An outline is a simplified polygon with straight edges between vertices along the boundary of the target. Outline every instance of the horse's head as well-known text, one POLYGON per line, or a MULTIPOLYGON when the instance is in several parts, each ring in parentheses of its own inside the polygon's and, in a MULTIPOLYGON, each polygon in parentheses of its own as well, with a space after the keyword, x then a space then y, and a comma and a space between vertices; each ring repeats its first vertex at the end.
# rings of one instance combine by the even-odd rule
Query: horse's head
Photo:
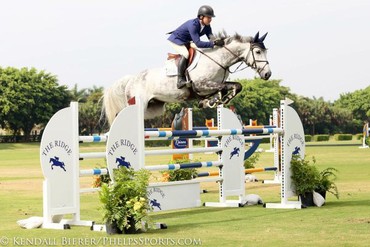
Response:
POLYGON ((258 32, 254 37, 243 37, 237 34, 232 37, 228 38, 229 41, 225 43, 231 43, 230 48, 234 47, 234 56, 237 56, 239 60, 244 62, 258 73, 262 79, 267 80, 271 77, 271 72, 267 58, 267 50, 263 42, 267 34, 267 33, 260 37, 258 32), (236 45, 231 45, 234 43, 236 45))
POLYGON ((247 64, 257 71, 262 79, 267 80, 271 77, 271 72, 267 58, 267 50, 263 42, 265 38, 267 35, 267 33, 263 35, 263 36, 259 38, 259 33, 257 33, 253 39, 251 43, 250 50, 250 54, 248 58, 247 56, 247 64))

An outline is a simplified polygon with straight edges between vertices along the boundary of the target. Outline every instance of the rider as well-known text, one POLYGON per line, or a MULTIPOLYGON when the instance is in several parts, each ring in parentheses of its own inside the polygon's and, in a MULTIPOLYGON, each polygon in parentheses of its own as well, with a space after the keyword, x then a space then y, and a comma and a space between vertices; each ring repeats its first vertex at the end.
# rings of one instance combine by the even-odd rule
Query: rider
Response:
POLYGON ((204 5, 199 8, 197 18, 189 20, 184 23, 175 30, 169 33, 170 35, 168 39, 174 48, 181 56, 178 66, 178 77, 177 88, 179 89, 185 86, 187 82, 185 75, 185 71, 187 67, 189 55, 188 49, 190 46, 190 42, 192 42, 199 48, 212 48, 216 45, 217 46, 224 46, 224 40, 215 40, 212 31, 210 24, 213 17, 215 17, 212 7, 204 5), (206 35, 210 41, 201 41, 199 37, 206 35))

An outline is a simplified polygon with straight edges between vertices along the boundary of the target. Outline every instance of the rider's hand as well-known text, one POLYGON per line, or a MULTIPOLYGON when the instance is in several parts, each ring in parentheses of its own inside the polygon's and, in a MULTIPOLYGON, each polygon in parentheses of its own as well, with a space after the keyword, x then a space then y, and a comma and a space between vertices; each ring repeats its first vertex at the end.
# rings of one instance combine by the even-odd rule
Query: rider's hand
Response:
POLYGON ((225 45, 225 44, 224 40, 220 39, 216 40, 214 40, 214 45, 216 46, 220 46, 221 47, 225 45))

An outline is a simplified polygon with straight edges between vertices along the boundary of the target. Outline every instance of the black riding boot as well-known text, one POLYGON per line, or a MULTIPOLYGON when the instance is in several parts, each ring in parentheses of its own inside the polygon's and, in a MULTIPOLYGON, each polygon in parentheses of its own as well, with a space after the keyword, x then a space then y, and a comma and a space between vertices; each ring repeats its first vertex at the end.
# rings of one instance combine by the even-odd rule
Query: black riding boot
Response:
POLYGON ((178 64, 178 77, 177 88, 180 89, 186 85, 187 81, 185 75, 185 71, 187 67, 188 59, 187 59, 183 56, 181 56, 181 57, 178 64))

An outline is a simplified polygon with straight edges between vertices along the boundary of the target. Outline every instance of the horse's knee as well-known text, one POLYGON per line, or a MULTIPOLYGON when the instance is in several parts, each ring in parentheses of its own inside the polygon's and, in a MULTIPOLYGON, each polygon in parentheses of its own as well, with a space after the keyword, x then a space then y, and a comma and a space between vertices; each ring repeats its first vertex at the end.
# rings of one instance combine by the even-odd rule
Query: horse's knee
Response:
POLYGON ((242 85, 240 83, 236 83, 234 86, 236 93, 237 94, 242 91, 242 85))
POLYGON ((227 82, 226 84, 225 82, 225 86, 224 90, 230 91, 233 90, 235 94, 235 95, 239 93, 239 91, 240 93, 242 89, 242 85, 240 83, 236 82, 227 82))

